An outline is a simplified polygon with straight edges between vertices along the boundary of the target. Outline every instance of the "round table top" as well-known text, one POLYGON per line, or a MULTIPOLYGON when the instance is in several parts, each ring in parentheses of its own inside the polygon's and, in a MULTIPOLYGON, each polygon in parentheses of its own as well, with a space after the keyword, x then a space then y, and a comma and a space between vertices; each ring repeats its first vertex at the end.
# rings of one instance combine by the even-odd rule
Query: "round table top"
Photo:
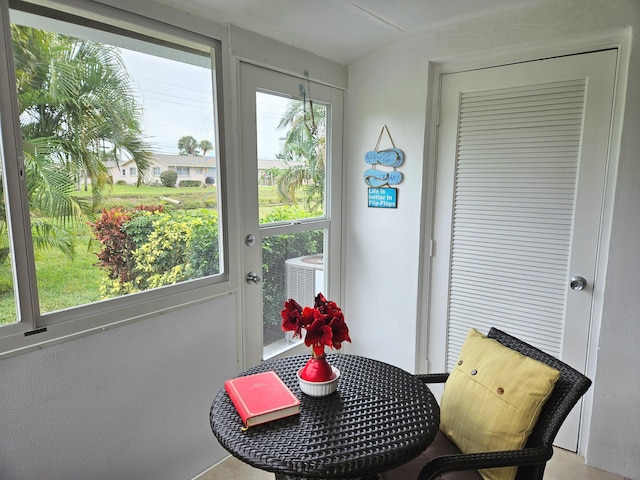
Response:
POLYGON ((264 362, 246 371, 244 375, 270 370, 275 371, 301 401, 301 414, 251 427, 243 432, 243 423, 223 387, 213 401, 210 413, 211 429, 221 445, 237 458, 257 468, 276 473, 276 478, 363 478, 383 472, 408 461, 420 454, 432 441, 439 429, 439 407, 429 388, 414 376, 403 370, 382 362, 354 355, 327 355, 329 362, 341 371, 337 392, 326 397, 316 398, 302 394, 295 373, 309 360, 309 355, 298 355, 264 362))

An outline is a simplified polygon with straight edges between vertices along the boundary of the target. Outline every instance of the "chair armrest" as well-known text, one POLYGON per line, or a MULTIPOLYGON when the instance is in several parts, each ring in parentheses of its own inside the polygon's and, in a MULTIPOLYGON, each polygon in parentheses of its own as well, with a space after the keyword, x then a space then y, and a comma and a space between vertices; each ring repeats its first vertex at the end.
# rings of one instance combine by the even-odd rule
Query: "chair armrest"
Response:
POLYGON ((418 374, 414 376, 424 383, 445 383, 450 373, 430 373, 428 374, 418 374))
POLYGON ((425 465, 421 471, 417 480, 434 480, 444 472, 462 470, 475 470, 489 468, 541 464, 547 462, 553 455, 553 447, 536 447, 534 448, 527 448, 520 450, 515 450, 481 453, 446 455, 435 458, 425 465))

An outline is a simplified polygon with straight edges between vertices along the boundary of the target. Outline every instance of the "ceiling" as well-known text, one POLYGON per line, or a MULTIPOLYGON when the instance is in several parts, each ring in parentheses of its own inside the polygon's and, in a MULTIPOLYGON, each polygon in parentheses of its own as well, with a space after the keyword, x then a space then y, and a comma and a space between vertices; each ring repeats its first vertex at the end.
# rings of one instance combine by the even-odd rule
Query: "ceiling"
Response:
POLYGON ((541 0, 154 0, 155 2, 197 15, 219 23, 231 24, 306 50, 343 65, 348 65, 385 46, 434 27, 530 4, 541 0))

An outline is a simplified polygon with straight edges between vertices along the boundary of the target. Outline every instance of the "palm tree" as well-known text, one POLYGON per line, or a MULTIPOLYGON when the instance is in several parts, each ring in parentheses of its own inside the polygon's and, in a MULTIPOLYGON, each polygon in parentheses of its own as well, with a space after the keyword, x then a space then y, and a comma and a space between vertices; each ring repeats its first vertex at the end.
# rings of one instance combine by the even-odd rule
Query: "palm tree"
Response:
POLYGON ((195 138, 191 136, 182 136, 178 141, 178 147, 180 151, 180 154, 185 155, 194 155, 198 152, 196 151, 198 144, 195 138))
POLYGON ((94 192, 99 193, 106 183, 107 175, 105 160, 110 159, 118 162, 122 157, 133 158, 136 163, 140 180, 149 166, 149 148, 142 139, 141 114, 133 93, 131 81, 117 49, 112 47, 59 34, 13 25, 12 30, 21 124, 25 141, 47 138, 59 147, 55 160, 79 178, 87 176, 92 183, 94 192))
POLYGON ((213 148, 213 144, 208 140, 201 140, 198 146, 202 151, 202 156, 206 156, 206 152, 212 150, 213 148))
POLYGON ((18 101, 34 240, 35 245, 56 245, 64 249, 69 246, 69 236, 63 234, 65 224, 69 221, 85 219, 99 201, 108 180, 106 160, 118 161, 123 158, 132 158, 137 166, 140 180, 149 167, 149 147, 142 138, 141 113, 132 91, 132 84, 117 49, 100 44, 28 27, 11 25, 18 101), (79 201, 70 195, 76 184, 87 178, 92 183, 93 205, 79 201))
POLYGON ((305 190, 307 207, 312 208, 323 205, 325 186, 325 166, 326 106, 310 104, 305 107, 305 103, 298 101, 291 101, 278 125, 277 129, 287 129, 282 152, 276 156, 287 163, 287 167, 280 172, 277 180, 280 193, 292 203, 296 203, 295 191, 303 186, 305 190))

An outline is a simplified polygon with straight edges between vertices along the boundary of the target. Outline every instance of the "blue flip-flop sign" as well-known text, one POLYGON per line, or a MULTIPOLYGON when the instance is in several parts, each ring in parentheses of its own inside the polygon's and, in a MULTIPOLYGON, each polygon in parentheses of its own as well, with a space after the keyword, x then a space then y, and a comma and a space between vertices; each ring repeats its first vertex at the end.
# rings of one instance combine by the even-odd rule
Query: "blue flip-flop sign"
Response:
POLYGON ((370 151, 365 154, 365 162, 370 165, 375 165, 377 164, 392 167, 397 167, 401 166, 404 160, 404 154, 400 149, 394 148, 378 151, 370 151))
POLYGON ((378 151, 370 151, 365 154, 365 163, 373 167, 364 171, 364 181, 370 188, 368 190, 368 206, 376 208, 397 208, 397 188, 389 188, 393 185, 397 185, 402 182, 403 176, 401 172, 394 170, 403 164, 404 160, 404 155, 402 150, 395 148, 396 147, 378 151), (393 168, 393 170, 382 170, 375 168, 378 166, 385 168, 393 168))

